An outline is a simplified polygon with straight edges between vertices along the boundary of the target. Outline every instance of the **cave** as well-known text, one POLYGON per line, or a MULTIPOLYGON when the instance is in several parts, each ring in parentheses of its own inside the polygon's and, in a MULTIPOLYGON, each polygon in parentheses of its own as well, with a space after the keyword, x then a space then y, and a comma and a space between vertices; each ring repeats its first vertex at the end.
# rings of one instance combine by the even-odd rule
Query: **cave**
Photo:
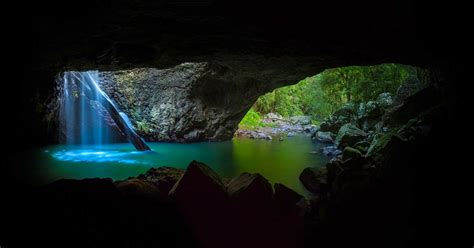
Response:
POLYGON ((2 221, 9 229, 0 235, 0 246, 99 247, 414 247, 444 244, 449 248, 469 237, 449 228, 455 218, 451 199, 457 191, 448 189, 451 167, 460 163, 459 135, 448 133, 462 123, 460 96, 466 66, 462 57, 470 43, 458 35, 467 29, 463 14, 441 21, 440 13, 460 13, 452 6, 414 1, 303 1, 143 0, 129 1, 86 0, 71 7, 65 2, 34 3, 21 7, 21 17, 29 23, 14 30, 25 37, 17 42, 14 56, 20 71, 4 89, 3 107, 6 126, 3 130, 6 147, 2 156, 2 221))

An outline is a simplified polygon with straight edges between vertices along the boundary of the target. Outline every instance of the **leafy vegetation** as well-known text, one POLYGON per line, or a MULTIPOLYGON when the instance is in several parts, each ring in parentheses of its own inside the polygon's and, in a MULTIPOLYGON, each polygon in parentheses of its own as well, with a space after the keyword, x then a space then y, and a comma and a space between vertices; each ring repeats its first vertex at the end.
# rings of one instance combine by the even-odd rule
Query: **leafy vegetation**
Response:
POLYGON ((240 129, 254 130, 261 127, 270 127, 274 125, 275 124, 270 123, 266 123, 262 122, 262 118, 261 114, 257 112, 252 108, 246 113, 246 114, 240 123, 239 126, 240 129))
POLYGON ((307 78, 294 85, 283 87, 275 90, 264 95, 259 98, 241 122, 242 126, 254 128, 263 125, 260 121, 262 115, 270 112, 279 114, 285 117, 301 115, 307 115, 311 116, 315 123, 330 115, 345 104, 349 102, 365 102, 377 99, 378 95, 384 92, 395 94, 400 85, 406 82, 408 78, 413 76, 418 78, 422 82, 427 79, 427 71, 411 66, 396 64, 382 64, 374 66, 353 66, 340 68, 328 69, 315 76, 307 78))

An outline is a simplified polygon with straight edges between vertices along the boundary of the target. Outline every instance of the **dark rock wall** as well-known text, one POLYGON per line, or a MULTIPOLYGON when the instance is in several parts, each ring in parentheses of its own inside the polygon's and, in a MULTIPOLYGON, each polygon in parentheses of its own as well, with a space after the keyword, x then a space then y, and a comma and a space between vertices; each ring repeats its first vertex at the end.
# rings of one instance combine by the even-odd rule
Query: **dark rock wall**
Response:
POLYGON ((101 73, 101 87, 119 106, 129 117, 140 135, 149 141, 170 141, 187 142, 207 140, 223 140, 232 138, 240 121, 251 106, 259 96, 279 86, 297 82, 307 76, 311 76, 321 68, 299 58, 270 59, 257 55, 247 55, 233 58, 234 60, 194 63, 185 63, 166 69, 147 68, 105 72, 101 73))

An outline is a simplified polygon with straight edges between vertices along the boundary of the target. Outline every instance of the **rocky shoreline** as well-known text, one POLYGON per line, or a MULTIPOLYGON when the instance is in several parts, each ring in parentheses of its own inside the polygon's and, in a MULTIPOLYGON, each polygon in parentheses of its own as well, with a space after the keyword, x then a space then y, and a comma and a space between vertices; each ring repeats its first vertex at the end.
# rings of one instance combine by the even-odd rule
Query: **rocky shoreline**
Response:
POLYGON ((254 130, 244 129, 239 129, 235 132, 234 137, 242 137, 254 139, 261 139, 270 140, 277 139, 282 141, 287 137, 291 137, 297 134, 301 134, 310 135, 318 130, 319 128, 317 125, 311 124, 311 116, 297 116, 286 118, 278 114, 272 113, 268 113, 262 118, 262 122, 269 126, 267 127, 260 127, 254 130))

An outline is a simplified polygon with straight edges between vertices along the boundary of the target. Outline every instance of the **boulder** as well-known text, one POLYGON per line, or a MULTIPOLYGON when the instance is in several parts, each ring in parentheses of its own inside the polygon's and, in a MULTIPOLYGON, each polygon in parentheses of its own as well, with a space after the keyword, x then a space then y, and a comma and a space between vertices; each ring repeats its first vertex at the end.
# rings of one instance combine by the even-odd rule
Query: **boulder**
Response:
POLYGON ((154 185, 159 191, 163 193, 168 194, 173 186, 179 179, 184 173, 184 170, 176 168, 163 166, 165 167, 154 168, 150 168, 145 174, 141 174, 136 178, 144 180, 154 185))
POLYGON ((356 113, 356 109, 358 108, 357 104, 355 104, 351 102, 350 102, 348 103, 347 103, 339 109, 334 112, 332 116, 333 117, 335 117, 339 119, 345 119, 350 120, 354 118, 356 113))
POLYGON ((393 103, 392 95, 389 92, 385 92, 380 94, 379 95, 377 99, 378 104, 383 108, 386 108, 392 105, 393 103))
POLYGON ((327 131, 335 133, 337 133, 342 126, 348 123, 356 122, 357 118, 357 114, 359 106, 360 105, 352 103, 348 103, 336 111, 329 117, 327 118, 321 123, 320 128, 321 131, 327 131))
POLYGON ((309 125, 307 125, 302 128, 304 128, 304 132, 311 134, 315 133, 315 132, 319 131, 319 126, 311 124, 309 125))
POLYGON ((312 136, 312 140, 314 141, 316 140, 323 143, 333 143, 334 141, 335 135, 333 133, 329 132, 326 132, 318 131, 312 136))
POLYGON ((327 173, 327 183, 328 185, 332 185, 332 183, 335 179, 344 169, 342 165, 343 163, 342 159, 339 156, 338 158, 334 158, 329 161, 326 165, 327 173))
POLYGON ((185 204, 190 204, 194 206, 201 204, 211 204, 220 203, 226 200, 227 196, 225 189, 225 187, 220 178, 211 168, 204 164, 196 161, 192 161, 187 168, 185 172, 172 188, 169 192, 169 195, 176 199, 179 202, 185 204))
POLYGON ((336 142, 340 148, 343 148, 347 146, 352 146, 356 143, 364 139, 367 135, 367 133, 360 129, 355 126, 355 125, 348 123, 341 127, 341 128, 338 133, 336 138, 336 142))
POLYGON ((370 142, 366 140, 361 140, 363 141, 360 141, 354 144, 353 147, 358 150, 361 151, 362 154, 366 154, 368 149, 370 145, 370 142))
POLYGON ((379 134, 376 135, 371 143, 367 153, 367 157, 371 157, 373 159, 377 161, 385 160, 389 159, 392 150, 397 150, 402 143, 406 141, 403 137, 393 132, 389 132, 391 133, 379 134))
POLYGON ((343 160, 354 159, 359 159, 363 156, 361 152, 358 150, 354 148, 350 147, 345 147, 342 154, 343 154, 342 156, 343 160))
POLYGON ((303 125, 307 125, 311 124, 311 116, 294 116, 290 117, 290 122, 293 124, 303 125))
POLYGON ((304 197, 293 190, 280 183, 276 183, 274 184, 275 194, 274 196, 275 202, 281 214, 287 214, 291 213, 296 210, 297 205, 299 201, 304 197))
POLYGON ((366 103, 361 103, 359 106, 357 124, 365 131, 366 131, 374 129, 376 124, 380 121, 382 116, 384 112, 384 110, 378 102, 374 101, 370 101, 366 103))
POLYGON ((320 131, 326 132, 330 132, 337 133, 338 131, 346 122, 338 120, 327 120, 320 123, 320 131))
POLYGON ((415 118, 422 113, 430 109, 443 103, 443 96, 441 90, 432 85, 430 85, 406 97, 403 102, 388 109, 382 118, 384 125, 390 127, 397 127, 406 123, 411 119, 415 118))
POLYGON ((236 131, 235 136, 242 137, 244 137, 254 139, 259 139, 272 140, 272 137, 266 133, 261 131, 255 130, 246 130, 240 129, 236 131))
POLYGON ((335 146, 331 145, 332 146, 328 146, 321 148, 320 149, 324 155, 329 156, 338 156, 338 155, 342 154, 342 151, 337 148, 339 147, 335 146))
POLYGON ((270 113, 266 114, 263 118, 264 119, 277 119, 279 120, 284 119, 280 114, 276 113, 270 113))
POLYGON ((406 79, 405 83, 399 86, 395 95, 394 100, 395 104, 401 103, 402 102, 407 98, 413 95, 428 85, 423 84, 416 76, 411 75, 406 79))
POLYGON ((140 179, 128 179, 128 180, 117 182, 116 186, 125 197, 136 198, 142 198, 156 200, 162 200, 166 195, 163 193, 156 187, 152 184, 144 180, 140 179))
POLYGON ((227 186, 227 191, 231 199, 234 203, 239 209, 247 212, 260 213, 270 210, 273 204, 273 190, 271 185, 266 178, 257 173, 252 174, 248 173, 243 173, 238 176, 232 179, 227 186))
POLYGON ((299 177, 300 180, 308 191, 312 192, 317 194, 325 192, 328 190, 327 177, 327 168, 321 167, 314 168, 308 167, 303 170, 299 177))

